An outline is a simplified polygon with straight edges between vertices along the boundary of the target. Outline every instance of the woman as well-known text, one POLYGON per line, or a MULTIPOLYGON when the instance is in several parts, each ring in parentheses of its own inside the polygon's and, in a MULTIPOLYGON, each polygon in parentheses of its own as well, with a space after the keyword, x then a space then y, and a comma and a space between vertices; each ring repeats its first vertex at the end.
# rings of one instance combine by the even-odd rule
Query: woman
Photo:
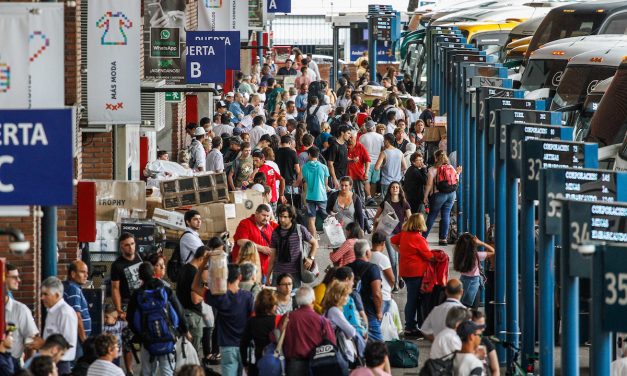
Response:
POLYGON ((333 266, 329 266, 326 271, 325 277, 322 282, 313 288, 315 297, 314 304, 314 310, 321 315, 324 311, 322 306, 322 302, 326 293, 326 291, 335 277, 335 273, 337 268, 333 266))
POLYGON ((420 113, 421 113, 416 104, 413 98, 409 97, 405 103, 405 111, 407 123, 411 126, 410 127, 414 125, 419 119, 420 113))
POLYGON ((461 301, 467 307, 476 309, 479 305, 482 290, 484 284, 480 262, 484 261, 489 256, 494 255, 494 248, 480 240, 475 236, 469 233, 464 233, 458 239, 454 249, 453 258, 453 265, 455 270, 461 273, 460 280, 462 283, 464 291, 461 301), (485 251, 479 251, 478 247, 483 247, 485 251))
POLYGON ((285 273, 278 276, 277 281, 277 303, 276 314, 281 315, 285 314, 293 310, 292 293, 293 281, 291 275, 287 273, 285 273))
POLYGON ((425 316, 423 310, 427 302, 420 292, 423 277, 433 256, 426 240, 420 233, 426 228, 422 214, 412 214, 408 219, 403 226, 402 231, 391 238, 391 242, 395 249, 400 255, 400 275, 403 279, 407 287, 407 302, 404 309, 405 317, 405 336, 420 336, 420 332, 417 328, 422 326, 425 316))
POLYGON ((385 135, 386 131, 386 126, 383 124, 377 124, 375 130, 376 128, 376 132, 382 135, 385 135))
MULTIPOLYGON (((348 322, 343 313, 343 307, 348 301, 352 288, 349 284, 337 281, 333 281, 329 287, 322 302, 323 308, 325 311, 324 316, 330 321, 333 328, 339 328, 341 333, 344 337, 346 348, 345 347, 347 359, 350 363, 355 362, 357 354, 362 353, 365 346, 365 341, 358 333, 354 327, 348 322), (357 343, 357 349, 354 347, 357 343)), ((342 339, 336 338, 339 342, 342 339)))
POLYGON ((346 240, 338 249, 331 252, 329 256, 334 266, 339 267, 345 266, 355 261, 356 259, 354 251, 354 245, 356 241, 364 237, 364 233, 363 231, 357 222, 351 222, 345 229, 346 240))
POLYGON ((410 204, 412 214, 415 213, 424 213, 424 201, 420 198, 424 197, 424 191, 427 180, 427 171, 422 153, 418 152, 414 152, 410 157, 410 162, 404 178, 404 189, 407 194, 409 204, 410 204))
MULTIPOLYGON (((488 369, 491 376, 500 376, 500 369, 497 352, 493 343, 488 337, 482 335, 481 340, 481 344, 485 349, 485 359, 481 359, 484 363, 484 368, 488 369)), ((485 315, 482 311, 476 310, 471 311, 472 316, 471 319, 474 323, 478 325, 485 326, 486 321, 485 315)), ((482 333, 484 330, 482 328, 482 333)))
POLYGON ((389 78, 393 86, 396 86, 398 82, 396 76, 396 70, 393 66, 389 66, 383 78, 389 78))
POLYGON ((163 281, 166 286, 170 287, 170 284, 166 281, 163 280, 166 274, 166 262, 165 258, 161 252, 157 252, 150 256, 149 261, 153 265, 154 269, 154 277, 163 281))
POLYGON ((321 153, 325 151, 329 146, 329 142, 328 142, 331 137, 331 130, 330 126, 328 122, 323 122, 321 125, 321 133, 315 140, 315 144, 321 152, 321 153))
POLYGON ((329 194, 327 204, 327 214, 335 216, 339 223, 343 225, 344 229, 347 229, 348 225, 354 222, 356 222, 363 231, 365 224, 363 202, 359 196, 352 191, 353 181, 349 176, 340 177, 340 190, 329 194))
MULTIPOLYGON (((398 276, 398 254, 394 252, 390 242, 389 236, 393 236, 401 232, 402 226, 406 219, 410 217, 411 213, 411 207, 405 198, 405 194, 398 181, 394 181, 389 186, 388 190, 375 215, 374 220, 374 231, 377 231, 377 227, 386 206, 391 207, 399 221, 397 225, 389 235, 386 241, 386 248, 392 265, 395 281, 399 281, 398 276)), ((402 282, 399 282, 399 286, 394 285, 393 292, 397 292, 399 287, 403 287, 402 282)))
POLYGON ((248 319, 240 343, 240 355, 248 376, 256 376, 259 372, 255 365, 251 361, 248 351, 251 340, 254 344, 254 359, 261 359, 265 347, 270 343, 270 334, 275 327, 277 320, 276 310, 278 301, 276 295, 272 290, 264 289, 257 296, 254 309, 255 315, 248 319))
POLYGON ((417 151, 421 152, 424 157, 425 153, 425 149, 424 134, 425 124, 423 120, 418 119, 413 125, 410 131, 410 138, 413 134, 415 138, 415 143, 417 147, 417 151))
POLYGON ((357 70, 357 78, 359 79, 364 76, 367 72, 369 67, 368 62, 367 60, 362 60, 357 70))
POLYGON ((256 244, 251 241, 247 241, 240 249, 238 256, 237 263, 241 265, 246 262, 254 264, 256 267, 257 272, 256 274, 257 278, 256 281, 263 281, 262 277, 260 260, 258 252, 256 246, 256 244))
POLYGON ((423 200, 424 204, 429 206, 430 210, 427 220, 427 229, 423 235, 426 239, 438 215, 441 214, 441 224, 439 230, 439 245, 445 246, 449 243, 447 242, 450 220, 450 214, 456 198, 456 192, 442 192, 437 189, 437 176, 441 168, 448 168, 449 162, 448 158, 443 151, 439 150, 435 153, 436 161, 435 165, 428 170, 428 178, 423 200))

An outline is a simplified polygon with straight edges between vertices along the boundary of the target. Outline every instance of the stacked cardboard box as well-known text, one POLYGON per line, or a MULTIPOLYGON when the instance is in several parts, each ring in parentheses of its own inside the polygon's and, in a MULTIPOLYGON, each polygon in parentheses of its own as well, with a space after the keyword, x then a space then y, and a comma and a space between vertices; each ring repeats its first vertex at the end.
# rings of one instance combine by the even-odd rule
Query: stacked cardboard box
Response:
POLYGON ((228 199, 228 187, 225 173, 209 173, 190 177, 185 177, 177 179, 162 181, 160 184, 160 188, 163 199, 163 207, 167 209, 175 208, 180 206, 199 205, 217 202, 226 202, 228 199))

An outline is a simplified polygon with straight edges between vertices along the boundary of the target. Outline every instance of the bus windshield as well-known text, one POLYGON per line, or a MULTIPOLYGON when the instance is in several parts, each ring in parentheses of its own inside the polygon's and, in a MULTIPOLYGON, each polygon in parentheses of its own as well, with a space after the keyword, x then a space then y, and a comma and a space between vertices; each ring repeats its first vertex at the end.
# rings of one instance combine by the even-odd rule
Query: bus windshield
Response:
POLYGON ((588 135, 590 130, 590 126, 592 117, 596 111, 601 100, 604 94, 595 92, 587 96, 586 100, 582 109, 576 116, 574 120, 574 124, 567 124, 570 126, 574 126, 575 141, 583 141, 588 135))
POLYGON ((543 88, 548 88, 554 91, 559 84, 564 70, 567 64, 567 60, 552 59, 550 60, 538 60, 530 60, 521 78, 521 89, 528 91, 532 91, 543 88))
POLYGON ((551 105, 551 110, 555 110, 561 108, 578 104, 583 102, 586 96, 594 87, 598 82, 614 75, 616 71, 616 67, 604 66, 576 66, 567 68, 560 82, 555 96, 551 105))
POLYGON ((572 12, 574 13, 564 12, 551 12, 537 30, 529 46, 529 51, 535 51, 540 46, 552 41, 565 38, 590 35, 596 33, 602 23, 607 16, 605 13, 591 13, 587 14, 572 12))

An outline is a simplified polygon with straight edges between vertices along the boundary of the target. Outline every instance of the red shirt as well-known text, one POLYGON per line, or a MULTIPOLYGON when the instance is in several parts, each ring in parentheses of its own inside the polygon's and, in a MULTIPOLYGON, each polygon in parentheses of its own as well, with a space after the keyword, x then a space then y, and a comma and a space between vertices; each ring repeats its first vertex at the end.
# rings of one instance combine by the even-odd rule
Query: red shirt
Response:
MULTIPOLYGON (((253 214, 239 223, 233 238, 235 243, 232 253, 232 260, 237 260, 240 248, 236 241, 243 239, 247 239, 258 245, 265 246, 270 246, 270 244, 273 230, 279 225, 275 222, 270 221, 269 224, 260 229, 257 225, 253 214)), ((267 275, 269 260, 270 256, 259 252, 260 262, 263 275, 267 275)))
POLYGON ((361 127, 365 122, 366 118, 370 115, 369 114, 365 112, 361 112, 356 115, 356 121, 357 125, 361 127))
POLYGON ((336 340, 334 332, 329 321, 317 313, 308 306, 304 306, 283 316, 282 320, 289 316, 288 323, 284 340, 283 349, 286 359, 308 359, 312 350, 319 345, 326 332, 326 338, 334 344, 336 344, 336 340))
POLYGON ((418 232, 411 232, 401 231, 390 239, 391 243, 399 246, 400 261, 399 262, 399 275, 402 277, 422 277, 425 273, 428 267, 430 261, 433 257, 432 253, 425 238, 418 232))
POLYGON ((351 150, 349 147, 348 156, 349 160, 348 167, 348 175, 354 180, 364 181, 366 178, 365 164, 371 162, 371 159, 368 152, 362 144, 357 141, 355 145, 351 150), (356 157, 359 157, 359 161, 355 162, 351 161, 356 157))
POLYGON ((278 194, 276 186, 276 181, 281 179, 281 177, 278 171, 268 165, 265 164, 259 168, 259 172, 265 173, 266 179, 266 183, 271 189, 271 198, 270 202, 274 203, 278 201, 278 194))

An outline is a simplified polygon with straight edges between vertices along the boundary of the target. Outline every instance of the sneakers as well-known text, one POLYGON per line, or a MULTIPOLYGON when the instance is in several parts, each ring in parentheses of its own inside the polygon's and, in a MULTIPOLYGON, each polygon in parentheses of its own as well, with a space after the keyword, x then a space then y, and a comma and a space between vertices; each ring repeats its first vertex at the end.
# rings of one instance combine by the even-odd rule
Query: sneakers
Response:
POLYGON ((403 289, 405 287, 405 283, 403 279, 400 279, 398 283, 399 289, 403 289))
POLYGON ((440 239, 438 243, 438 245, 443 246, 447 246, 448 244, 447 240, 440 239))
POLYGON ((392 290, 393 295, 394 294, 397 294, 399 292, 399 288, 396 286, 394 286, 392 290))

